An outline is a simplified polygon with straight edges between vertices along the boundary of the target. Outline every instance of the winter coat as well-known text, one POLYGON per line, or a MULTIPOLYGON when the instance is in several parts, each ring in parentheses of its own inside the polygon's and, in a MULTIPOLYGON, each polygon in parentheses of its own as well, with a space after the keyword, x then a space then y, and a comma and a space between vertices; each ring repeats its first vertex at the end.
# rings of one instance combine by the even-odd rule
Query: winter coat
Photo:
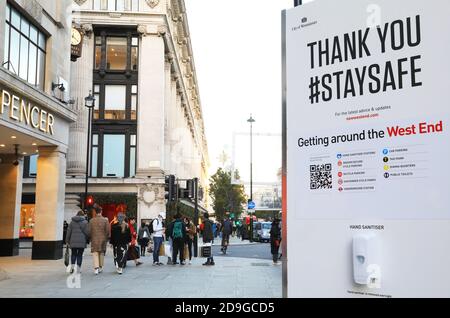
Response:
POLYGON ((112 225, 111 232, 111 236, 110 243, 115 246, 123 246, 129 244, 131 241, 131 232, 129 227, 127 223, 124 233, 123 231, 122 233, 122 227, 119 223, 115 223, 117 224, 112 225))
POLYGON ((222 233, 226 235, 230 235, 232 233, 233 229, 233 228, 232 224, 230 220, 226 220, 223 222, 222 229, 222 233))
POLYGON ((88 223, 83 216, 73 216, 72 220, 67 229, 66 239, 66 243, 72 248, 86 248, 89 235, 88 223))
POLYGON ((91 241, 91 252, 104 253, 106 252, 106 248, 108 239, 110 235, 109 223, 108 219, 101 216, 96 216, 90 220, 89 225, 89 230, 91 241))
POLYGON ((271 227, 270 234, 271 241, 280 240, 281 240, 281 233, 280 224, 277 222, 273 222, 271 227))
POLYGON ((188 223, 190 224, 186 225, 186 241, 189 240, 194 240, 194 239, 196 232, 196 228, 194 224, 192 223, 188 223))
POLYGON ((209 220, 205 220, 203 224, 204 224, 203 229, 203 242, 206 243, 213 241, 213 235, 212 226, 212 222, 209 220))

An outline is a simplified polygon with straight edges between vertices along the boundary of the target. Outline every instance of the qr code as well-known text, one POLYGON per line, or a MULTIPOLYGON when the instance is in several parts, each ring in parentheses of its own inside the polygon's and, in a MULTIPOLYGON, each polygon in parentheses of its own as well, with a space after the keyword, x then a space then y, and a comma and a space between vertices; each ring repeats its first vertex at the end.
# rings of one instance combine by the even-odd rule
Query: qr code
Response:
POLYGON ((311 190, 326 189, 332 189, 332 164, 323 164, 321 165, 310 165, 310 186, 311 190))

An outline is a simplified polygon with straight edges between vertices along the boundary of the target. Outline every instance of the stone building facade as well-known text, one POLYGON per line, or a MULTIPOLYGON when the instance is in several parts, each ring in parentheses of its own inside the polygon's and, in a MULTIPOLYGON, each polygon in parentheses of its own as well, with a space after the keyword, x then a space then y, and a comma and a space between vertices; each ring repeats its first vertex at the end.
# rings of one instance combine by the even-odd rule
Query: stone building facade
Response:
POLYGON ((66 220, 76 212, 80 198, 84 196, 88 129, 88 113, 83 100, 91 90, 97 100, 93 115, 92 156, 89 171, 89 193, 97 203, 101 204, 105 213, 110 219, 120 211, 136 214, 139 220, 151 219, 166 210, 164 176, 174 174, 179 180, 198 178, 204 194, 201 206, 208 209, 207 188, 209 160, 200 98, 184 0, 74 0, 73 13, 73 24, 83 36, 81 57, 71 65, 71 95, 75 102, 74 107, 79 120, 71 125, 66 182, 66 220))
POLYGON ((72 19, 72 0, 51 1, 41 0, 0 0, 0 199, 2 203, 0 233, 0 256, 14 256, 19 254, 19 238, 33 236, 32 259, 58 259, 62 257, 65 189, 66 158, 69 145, 69 126, 76 121, 76 114, 73 110, 67 94, 70 90, 70 43, 72 19), (27 200, 33 204, 27 205, 27 200))

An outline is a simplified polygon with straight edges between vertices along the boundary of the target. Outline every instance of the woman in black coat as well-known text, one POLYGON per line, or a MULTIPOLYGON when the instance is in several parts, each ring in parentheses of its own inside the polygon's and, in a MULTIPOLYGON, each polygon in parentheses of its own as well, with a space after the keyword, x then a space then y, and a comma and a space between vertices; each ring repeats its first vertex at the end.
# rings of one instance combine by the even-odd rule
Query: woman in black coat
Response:
POLYGON ((279 254, 279 249, 281 241, 281 232, 280 223, 279 219, 275 219, 272 223, 271 229, 270 231, 271 251, 273 258, 273 262, 275 265, 278 264, 279 254))
POLYGON ((88 223, 84 217, 84 212, 80 211, 73 218, 67 229, 66 238, 66 243, 71 249, 71 264, 70 273, 72 274, 75 269, 75 263, 77 266, 77 273, 81 273, 81 268, 83 257, 84 249, 86 248, 89 237, 88 223))
POLYGON ((117 266, 117 271, 120 275, 123 273, 123 269, 126 265, 128 245, 131 241, 131 233, 130 229, 128 225, 125 221, 125 215, 120 212, 117 216, 118 222, 113 225, 111 229, 111 235, 110 242, 113 246, 116 266, 117 266))
MULTIPOLYGON (((212 221, 209 220, 209 214, 205 212, 203 219, 203 230, 202 235, 204 244, 205 243, 211 243, 214 239, 212 227, 212 221)), ((211 265, 215 265, 214 260, 212 254, 212 246, 211 248, 211 256, 207 258, 207 262, 202 265, 208 266, 211 265)))

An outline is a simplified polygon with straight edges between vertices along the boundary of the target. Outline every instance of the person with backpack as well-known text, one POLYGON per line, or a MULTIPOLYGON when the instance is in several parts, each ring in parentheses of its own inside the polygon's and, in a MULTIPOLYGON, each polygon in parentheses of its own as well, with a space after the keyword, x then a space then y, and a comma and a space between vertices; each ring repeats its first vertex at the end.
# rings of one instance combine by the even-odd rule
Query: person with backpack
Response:
POLYGON ((164 264, 160 262, 159 257, 161 246, 163 244, 164 240, 164 234, 165 230, 163 222, 163 213, 160 213, 157 218, 152 221, 150 229, 150 233, 153 234, 153 240, 154 244, 153 253, 153 265, 155 266, 159 266, 164 264))
POLYGON ((83 258, 83 254, 86 247, 89 236, 88 223, 85 219, 83 211, 79 211, 76 216, 73 217, 71 223, 68 225, 66 237, 66 243, 71 249, 71 261, 70 274, 73 274, 75 270, 75 265, 77 265, 76 272, 81 274, 81 267, 83 258))
POLYGON ((169 230, 169 234, 172 239, 173 244, 172 261, 172 265, 177 265, 177 258, 179 253, 180 265, 185 265, 184 260, 184 246, 186 234, 186 227, 182 219, 181 214, 177 213, 174 220, 168 228, 169 230))
POLYGON ((150 238, 150 233, 148 224, 147 224, 144 222, 142 222, 139 230, 138 237, 138 242, 140 246, 140 253, 142 257, 145 257, 146 248, 147 248, 150 238))

